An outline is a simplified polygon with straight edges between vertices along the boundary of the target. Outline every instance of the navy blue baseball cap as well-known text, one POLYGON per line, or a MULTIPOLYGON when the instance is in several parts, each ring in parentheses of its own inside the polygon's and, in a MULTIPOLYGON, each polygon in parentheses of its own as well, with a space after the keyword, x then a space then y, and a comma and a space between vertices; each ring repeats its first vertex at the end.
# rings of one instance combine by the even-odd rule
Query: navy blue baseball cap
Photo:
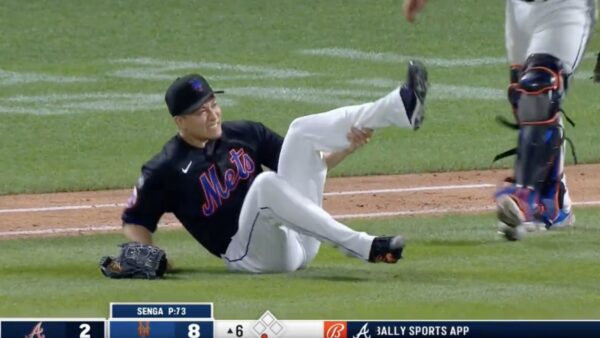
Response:
POLYGON ((191 74, 176 79, 168 88, 165 96, 165 100, 171 115, 174 116, 183 115, 191 113, 198 109, 201 105, 205 103, 217 93, 224 93, 224 91, 214 91, 210 86, 208 82, 203 76, 196 74, 191 74))

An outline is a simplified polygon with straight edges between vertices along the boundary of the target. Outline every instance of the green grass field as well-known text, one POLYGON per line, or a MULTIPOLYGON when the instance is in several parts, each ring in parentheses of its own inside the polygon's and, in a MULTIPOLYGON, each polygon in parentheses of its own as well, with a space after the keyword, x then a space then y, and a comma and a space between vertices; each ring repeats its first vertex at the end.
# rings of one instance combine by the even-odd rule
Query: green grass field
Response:
MULTIPOLYGON (((164 91, 175 77, 192 72, 204 73, 214 88, 227 90, 219 99, 226 119, 258 119, 283 134, 294 117, 375 99, 397 86, 404 78, 407 59, 420 57, 428 66, 432 85, 425 124, 418 132, 390 129, 378 131, 366 151, 359 152, 331 173, 340 176, 447 171, 511 166, 511 159, 492 165, 492 156, 515 145, 516 134, 494 123, 495 115, 511 116, 504 92, 508 79, 504 45, 503 1, 454 0, 433 2, 414 26, 402 18, 401 1, 317 0, 145 1, 3 0, 0 12, 0 179, 0 195, 131 187, 139 174, 139 168, 176 132, 164 105, 164 91)), ((33 316, 108 316, 108 302, 131 301, 157 301, 214 302, 216 319, 256 318, 268 308, 280 318, 419 318, 598 318, 600 314, 599 274, 600 208, 579 210, 577 228, 572 232, 542 234, 517 243, 507 243, 495 234, 492 215, 402 218, 387 220, 350 222, 351 226, 379 233, 404 233, 410 240, 406 260, 395 266, 369 265, 343 256, 332 248, 324 248, 311 268, 291 274, 257 276, 226 273, 222 263, 209 255, 183 231, 162 231, 157 239, 180 270, 164 281, 113 281, 102 277, 96 265, 101 255, 116 253, 116 244, 123 240, 121 234, 0 241, 0 317, 33 316)), ((564 107, 578 123, 566 133, 575 141, 581 163, 600 163, 599 87, 589 80, 600 39, 594 35, 564 107)))
MULTIPOLYGON (((405 76, 405 63, 411 56, 423 59, 429 68, 432 85, 427 121, 418 133, 388 129, 378 132, 369 152, 353 157, 332 175, 375 174, 489 168, 494 155, 513 146, 516 134, 495 124, 494 116, 512 114, 504 98, 508 77, 503 39, 503 1, 487 1, 484 9, 477 0, 435 1, 414 26, 404 22, 400 1, 279 1, 269 0, 140 2, 67 0, 58 2, 5 0, 0 15, 0 125, 0 157, 4 159, 0 179, 0 194, 128 187, 137 179, 140 165, 159 150, 165 140, 176 131, 163 103, 164 91, 175 77, 191 72, 204 73, 215 87, 228 91, 221 99, 225 119, 259 119, 283 134, 294 117, 378 98, 399 84, 405 76)), ((567 128, 568 134, 575 140, 581 162, 599 162, 600 129, 598 90, 588 79, 594 62, 590 53, 582 64, 565 107, 578 123, 577 129, 567 128)), ((589 51, 600 50, 600 40, 594 36, 589 51)), ((496 165, 507 167, 511 163, 508 159, 496 165)))
POLYGON ((519 242, 507 242, 495 233, 491 216, 455 216, 426 218, 420 217, 388 220, 350 222, 353 227, 379 233, 394 233, 400 230, 409 239, 405 259, 396 265, 372 265, 345 256, 333 248, 324 246, 317 259, 308 269, 290 274, 249 275, 228 273, 220 260, 210 255, 181 230, 159 232, 156 238, 159 245, 165 248, 178 270, 167 279, 159 281, 131 281, 109 280, 100 274, 97 264, 100 255, 118 250, 114 245, 122 240, 121 235, 108 235, 3 241, 0 259, 0 316, 108 316, 108 302, 175 302, 206 301, 215 303, 215 317, 221 319, 257 319, 267 308, 280 318, 293 319, 339 318, 394 319, 596 318, 600 315, 600 297, 597 278, 600 273, 598 243, 600 210, 582 209, 578 211, 578 223, 575 231, 544 233, 519 242))

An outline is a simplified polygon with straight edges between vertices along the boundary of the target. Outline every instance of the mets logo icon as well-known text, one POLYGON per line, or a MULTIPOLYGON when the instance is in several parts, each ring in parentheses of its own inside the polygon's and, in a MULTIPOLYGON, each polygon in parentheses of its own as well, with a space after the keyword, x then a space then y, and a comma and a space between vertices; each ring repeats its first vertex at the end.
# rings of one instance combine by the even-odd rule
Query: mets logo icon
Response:
POLYGON ((149 336, 150 336, 150 322, 146 321, 147 322, 141 321, 139 321, 138 324, 138 336, 141 338, 145 338, 149 336))
POLYGON ((324 338, 347 338, 347 322, 343 321, 325 321, 324 324, 324 338))

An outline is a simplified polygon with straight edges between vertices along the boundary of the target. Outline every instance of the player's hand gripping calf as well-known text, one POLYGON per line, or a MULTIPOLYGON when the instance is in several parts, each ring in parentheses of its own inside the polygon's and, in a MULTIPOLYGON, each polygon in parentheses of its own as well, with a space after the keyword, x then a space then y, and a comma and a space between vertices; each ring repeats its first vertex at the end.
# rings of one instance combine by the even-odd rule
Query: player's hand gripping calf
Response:
POLYGON ((333 168, 341 162, 349 155, 359 148, 363 146, 369 142, 373 134, 373 130, 367 128, 361 129, 352 127, 350 131, 345 135, 350 143, 350 144, 347 148, 337 152, 324 154, 324 159, 329 169, 333 168))

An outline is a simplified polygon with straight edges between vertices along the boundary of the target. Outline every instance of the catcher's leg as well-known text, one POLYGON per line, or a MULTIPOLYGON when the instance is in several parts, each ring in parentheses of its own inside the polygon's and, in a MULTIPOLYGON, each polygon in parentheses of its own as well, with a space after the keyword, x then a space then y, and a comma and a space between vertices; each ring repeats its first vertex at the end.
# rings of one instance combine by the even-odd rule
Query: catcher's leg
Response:
POLYGON ((514 173, 515 184, 496 192, 499 220, 509 226, 516 227, 526 222, 540 220, 551 226, 556 219, 561 207, 558 197, 563 197, 565 192, 561 193, 559 188, 562 177, 562 150, 563 138, 560 117, 560 107, 564 92, 564 83, 565 79, 562 62, 552 55, 546 54, 533 54, 526 61, 516 88, 520 95, 517 108, 517 117, 520 127, 514 173))
MULTIPOLYGON (((563 71, 565 75, 564 88, 565 94, 568 88, 569 80, 581 62, 596 21, 596 1, 586 1, 568 0, 564 1, 547 2, 547 6, 539 6, 540 10, 535 32, 528 50, 530 54, 550 54, 561 60, 564 67, 563 71)), ((541 192, 542 203, 547 210, 543 220, 549 230, 571 225, 574 221, 564 169, 565 145, 563 144, 561 148, 559 160, 555 162, 541 192), (558 207, 558 211, 554 213, 549 210, 558 207)), ((560 125, 563 126, 563 120, 559 119, 560 125)))
MULTIPOLYGON (((527 55, 548 55, 560 61, 560 69, 564 77, 559 90, 555 90, 553 95, 560 91, 556 104, 560 110, 560 102, 567 89, 569 76, 577 67, 581 60, 592 29, 595 23, 595 1, 566 1, 557 2, 529 3, 518 1, 507 1, 506 30, 506 43, 509 60, 514 64, 523 64, 527 55)), ((562 121, 560 115, 551 123, 541 123, 547 116, 542 115, 529 117, 530 120, 520 121, 522 113, 532 109, 531 105, 521 111, 521 94, 527 91, 520 87, 522 83, 520 75, 519 81, 509 86, 509 96, 519 122, 525 122, 526 127, 522 124, 519 139, 519 154, 514 168, 520 168, 522 176, 531 170, 531 160, 536 156, 546 157, 541 152, 523 153, 523 144, 527 144, 540 137, 533 134, 548 130, 546 136, 560 140, 557 151, 553 151, 553 159, 546 167, 547 175, 543 182, 537 182, 537 188, 523 190, 519 182, 508 190, 499 192, 499 217, 512 225, 524 223, 543 224, 551 229, 572 224, 574 219, 572 215, 570 200, 563 171, 564 163, 564 151, 562 121), (540 206, 545 211, 524 212, 522 207, 527 204, 540 206), (538 218, 530 215, 538 213, 538 218), (508 200, 507 195, 515 197, 508 200)), ((541 67, 547 66, 542 61, 541 67)), ((528 97, 534 96, 530 91, 528 97)))
POLYGON ((578 0, 566 0, 562 1, 549 1, 544 4, 538 4, 533 17, 528 22, 534 30, 527 50, 527 54, 551 54, 562 61, 565 74, 572 74, 576 69, 582 60, 596 21, 596 1, 578 0))

